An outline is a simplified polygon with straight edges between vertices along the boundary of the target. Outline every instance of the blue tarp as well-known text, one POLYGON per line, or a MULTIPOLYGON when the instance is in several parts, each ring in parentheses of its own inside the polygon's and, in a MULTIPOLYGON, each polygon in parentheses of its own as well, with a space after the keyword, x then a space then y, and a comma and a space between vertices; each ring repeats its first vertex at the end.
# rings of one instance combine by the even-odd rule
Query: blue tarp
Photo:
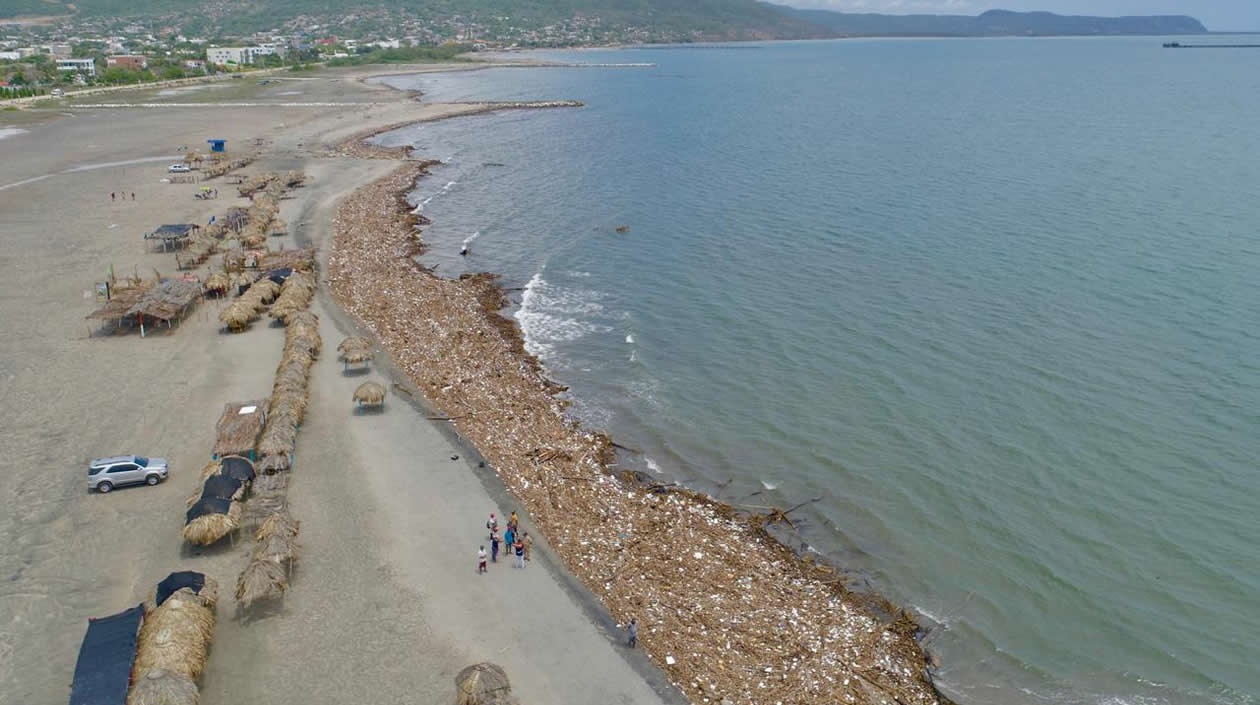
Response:
POLYGON ((91 619, 78 656, 70 698, 70 705, 124 705, 129 688, 132 668, 136 654, 138 633, 144 617, 144 606, 140 605, 111 616, 91 619))
POLYGON ((206 583, 204 574, 193 571, 181 571, 172 573, 157 585, 155 600, 156 606, 161 606, 169 596, 181 589, 188 588, 199 594, 206 583))

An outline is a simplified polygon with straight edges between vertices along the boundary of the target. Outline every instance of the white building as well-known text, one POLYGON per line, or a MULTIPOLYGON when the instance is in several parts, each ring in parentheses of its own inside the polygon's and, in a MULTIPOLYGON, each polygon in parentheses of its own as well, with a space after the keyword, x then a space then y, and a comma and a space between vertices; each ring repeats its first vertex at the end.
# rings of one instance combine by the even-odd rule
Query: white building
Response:
POLYGON ((287 48, 282 45, 268 44, 259 46, 245 47, 211 47, 206 49, 207 60, 209 64, 220 65, 234 64, 239 65, 255 63, 260 56, 274 55, 283 57, 287 48))
POLYGON ((16 61, 22 58, 19 52, 15 51, 0 51, 0 60, 7 60, 16 61))
POLYGON ((83 59, 56 59, 56 66, 59 71, 72 71, 89 76, 96 76, 96 71, 94 59, 88 58, 83 59))
POLYGON ((241 65, 254 63, 253 47, 211 47, 206 49, 207 62, 214 65, 223 65, 232 64, 241 65))

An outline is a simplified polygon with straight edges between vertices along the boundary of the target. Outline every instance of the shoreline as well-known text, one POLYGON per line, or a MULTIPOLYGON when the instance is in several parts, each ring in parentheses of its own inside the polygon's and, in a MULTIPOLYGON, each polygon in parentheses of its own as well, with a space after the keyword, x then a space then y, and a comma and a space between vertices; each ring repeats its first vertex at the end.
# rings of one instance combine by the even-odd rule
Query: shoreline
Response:
MULTIPOLYGON (((930 681, 929 658, 916 639, 919 629, 915 619, 877 594, 849 592, 840 573, 811 555, 799 556, 765 528, 784 515, 750 515, 693 490, 651 486, 644 477, 614 474, 615 450, 607 434, 585 430, 565 413, 568 403, 554 397, 565 388, 544 376, 540 360, 526 352, 518 325, 500 314, 505 299, 492 274, 466 275, 455 281, 438 278, 412 259, 424 246, 406 195, 433 162, 405 162, 384 178, 357 189, 339 209, 334 242, 328 257, 328 282, 339 307, 375 336, 394 364, 439 412, 450 417, 454 432, 479 451, 506 487, 528 509, 565 564, 616 621, 624 622, 633 614, 642 620, 644 648, 677 688, 695 700, 729 698, 735 703, 758 697, 785 698, 792 702, 872 702, 893 693, 904 702, 949 702, 930 681), (685 529, 692 535, 708 533, 701 524, 720 527, 707 548, 721 550, 723 538, 736 533, 747 550, 738 555, 726 554, 715 570, 732 572, 695 582, 690 589, 674 589, 672 567, 685 574, 707 560, 708 549, 685 559, 646 549, 634 528, 609 540, 607 527, 577 526, 572 507, 580 507, 622 527, 646 520, 652 531, 685 529), (803 654, 768 667, 763 656, 782 650, 783 643, 806 643, 838 612, 844 616, 834 627, 847 634, 850 659, 880 651, 885 663, 898 665, 884 672, 841 667, 842 658, 827 659, 825 637, 813 648, 814 662, 803 654), (700 602, 714 591, 726 590, 742 571, 743 604, 754 613, 784 609, 780 619, 762 623, 763 630, 731 620, 708 621, 700 602), (673 652, 703 654, 712 647, 709 629, 735 636, 746 648, 705 654, 706 658, 684 661, 673 652), (399 322, 427 320, 435 336, 462 338, 423 348, 399 322), (677 510, 679 519, 666 524, 637 511, 635 504, 677 510), (790 622, 797 628, 751 650, 745 640, 776 632, 790 622), (592 566, 603 552, 624 557, 612 574, 592 566), (652 644, 650 635, 660 628, 675 637, 669 648, 652 644), (424 302, 416 311, 397 304, 401 290, 424 302), (747 597, 778 592, 770 607, 761 607, 747 597), (843 688, 819 687, 834 672, 845 676, 843 688), (779 687, 765 685, 765 667, 782 674, 779 687), (626 585, 621 570, 640 573, 639 585, 626 585), (857 633, 878 634, 878 639, 858 644, 857 633), (787 681, 791 671, 795 680, 814 679, 812 688, 787 681), (695 614, 681 615, 679 603, 694 604, 695 614), (649 574, 668 588, 653 589, 649 574), (502 440, 529 437, 526 444, 502 440), (380 295, 388 288, 394 305, 380 295), (769 565, 773 571, 749 577, 769 565), (455 367, 439 372, 445 362, 455 367)), ((337 146, 337 150, 390 149, 377 157, 397 159, 409 149, 362 145, 362 139, 419 121, 410 121, 359 133, 337 146)))

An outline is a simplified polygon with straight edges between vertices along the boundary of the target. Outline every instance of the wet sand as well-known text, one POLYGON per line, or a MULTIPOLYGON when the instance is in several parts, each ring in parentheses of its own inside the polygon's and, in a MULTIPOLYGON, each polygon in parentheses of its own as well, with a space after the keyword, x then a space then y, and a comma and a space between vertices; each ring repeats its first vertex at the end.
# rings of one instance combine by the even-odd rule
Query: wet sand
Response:
MULTIPOLYGON (((170 571, 192 569, 209 573, 229 592, 247 557, 248 541, 191 552, 179 538, 184 503, 213 444, 215 423, 224 403, 268 394, 284 334, 262 322, 238 336, 219 332, 216 302, 205 303, 176 330, 101 336, 84 316, 96 307, 89 290, 112 266, 117 274, 175 274, 174 255, 147 251, 140 236, 160 223, 201 222, 243 203, 223 180, 210 181, 224 196, 217 201, 194 201, 197 184, 161 184, 165 161, 134 161, 175 154, 179 146, 203 147, 207 138, 226 138, 234 149, 263 137, 262 159, 246 171, 305 168, 309 184, 282 203, 280 216, 291 224, 287 247, 306 240, 327 250, 334 210, 354 188, 385 175, 395 166, 390 161, 327 156, 327 147, 367 127, 468 112, 477 106, 419 106, 393 90, 360 82, 362 72, 300 83, 304 102, 355 104, 329 107, 280 106, 293 82, 257 90, 258 107, 81 109, 23 126, 31 131, 0 141, 1 185, 26 182, 0 191, 0 230, 5 236, 0 307, 9 334, 0 341, 0 450, 7 459, 0 487, 8 511, 0 513, 0 576, 0 688, 6 702, 64 703, 87 619, 135 606, 170 571), (105 496, 87 493, 85 465, 91 457, 132 452, 167 457, 173 474, 162 486, 123 489, 105 496), (110 191, 127 192, 127 202, 110 202, 110 191)), ((640 653, 623 650, 586 595, 541 552, 524 572, 499 563, 484 577, 474 571, 485 514, 512 506, 458 438, 423 418, 424 411, 392 395, 384 415, 353 415, 350 393, 364 377, 344 376, 332 349, 351 329, 322 291, 315 302, 326 350, 312 372, 310 409, 299 439, 289 496, 302 528, 302 554, 289 596, 277 607, 238 621, 225 595, 202 691, 204 703, 451 702, 455 672, 480 659, 504 664, 523 702, 588 703, 595 692, 606 702, 641 703, 679 700, 640 653)))

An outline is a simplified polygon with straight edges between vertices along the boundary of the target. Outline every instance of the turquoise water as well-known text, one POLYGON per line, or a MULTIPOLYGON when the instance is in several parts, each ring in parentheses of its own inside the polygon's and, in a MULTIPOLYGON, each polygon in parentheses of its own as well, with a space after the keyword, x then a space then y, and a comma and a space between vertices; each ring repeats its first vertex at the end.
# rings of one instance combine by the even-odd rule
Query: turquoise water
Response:
POLYGON ((624 459, 740 503, 786 505, 822 496, 798 514, 811 545, 923 614, 945 691, 971 704, 1255 703, 1260 693, 1260 550, 1257 546, 1260 437, 1260 135, 1260 51, 1164 52, 1159 39, 857 41, 561 54, 577 61, 655 62, 653 69, 509 69, 388 79, 425 92, 430 100, 581 98, 583 110, 507 113, 412 127, 385 137, 447 161, 413 196, 435 223, 426 234, 438 272, 500 271, 528 340, 554 377, 571 386, 577 414, 645 453, 624 459))

